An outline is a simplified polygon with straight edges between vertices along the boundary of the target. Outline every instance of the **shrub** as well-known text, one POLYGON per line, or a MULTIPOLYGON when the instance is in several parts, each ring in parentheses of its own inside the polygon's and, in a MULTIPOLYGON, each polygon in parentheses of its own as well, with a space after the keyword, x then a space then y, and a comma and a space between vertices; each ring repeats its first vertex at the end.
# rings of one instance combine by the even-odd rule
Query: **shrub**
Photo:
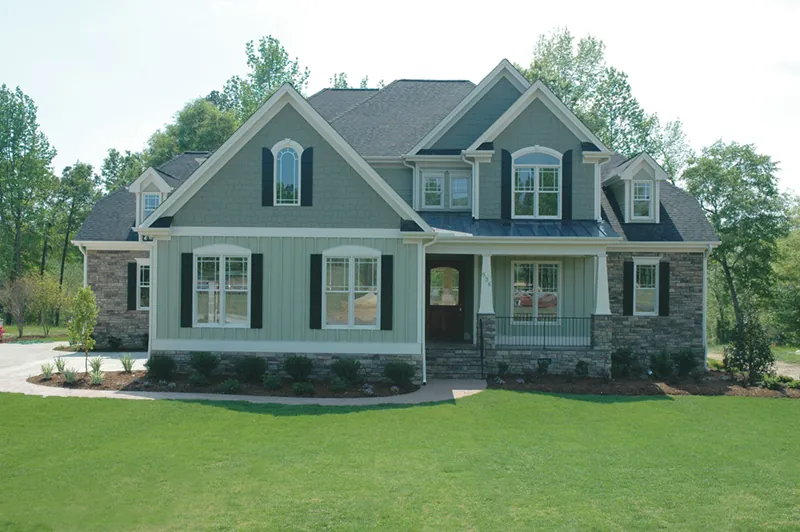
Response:
POLYGON ((763 375, 768 374, 774 363, 774 357, 764 329, 755 315, 745 316, 744 325, 734 335, 734 341, 729 345, 725 347, 724 356, 725 366, 730 370, 739 371, 747 375, 748 382, 754 384, 760 380, 763 375))
POLYGON ((93 370, 90 374, 90 384, 93 386, 98 386, 102 384, 104 379, 104 374, 99 370, 93 370))
POLYGON ((315 391, 314 385, 309 382, 295 382, 292 386, 292 392, 296 395, 307 396, 314 395, 315 391))
POLYGON ((284 371, 294 380, 300 382, 308 380, 313 370, 313 361, 309 358, 304 356, 297 355, 286 358, 282 366, 284 371))
POLYGON ((572 383, 574 380, 575 375, 574 374, 572 371, 568 371, 564 373, 564 375, 565 381, 568 383, 572 383))
POLYGON ((672 355, 672 360, 675 374, 679 377, 685 377, 690 375, 696 370, 699 363, 698 359, 691 350, 684 350, 672 355))
POLYGON ((361 390, 362 394, 366 396, 371 397, 375 395, 374 390, 372 385, 368 383, 366 383, 362 386, 361 390))
POLYGON ((794 381, 793 377, 786 375, 779 375, 775 378, 780 382, 786 384, 790 383, 794 381))
POLYGON ((196 372, 210 379, 213 372, 219 365, 219 357, 211 353, 205 352, 192 352, 190 356, 189 366, 196 372))
POLYGON ((361 366, 360 361, 353 359, 339 359, 331 364, 331 371, 335 374, 338 379, 347 383, 358 383, 360 380, 360 376, 361 366))
POLYGON ((103 360, 102 357, 98 356, 90 359, 89 363, 92 372, 98 372, 100 371, 103 364, 103 360))
POLYGON ((265 359, 257 356, 247 356, 236 361, 235 366, 235 371, 238 379, 244 382, 251 383, 260 383, 267 368, 267 363, 265 359))
POLYGON ((761 384, 763 387, 772 390, 779 390, 784 388, 785 383, 777 376, 766 375, 762 377, 761 384))
POLYGON ((53 374, 56 367, 51 363, 44 363, 41 365, 42 375, 42 380, 48 380, 52 379, 53 374))
POLYGON ((62 356, 59 356, 54 358, 54 360, 57 372, 58 373, 60 374, 64 372, 66 362, 62 356))
POLYGON ((651 355, 650 360, 650 370, 655 378, 662 379, 670 379, 673 375, 673 364, 672 357, 665 351, 663 351, 656 355, 651 355))
POLYGON ((134 358, 129 354, 125 354, 119 358, 123 368, 124 373, 131 373, 134 363, 134 358))
POLYGON ((586 378, 589 374, 589 366, 587 362, 581 360, 576 363, 575 370, 575 375, 580 378, 586 378))
POLYGON ((165 355, 151 355, 145 365, 148 371, 148 375, 153 379, 158 381, 171 379, 176 367, 175 361, 171 356, 165 355))
POLYGON ((635 378, 641 376, 642 372, 640 364, 630 348, 622 348, 614 351, 611 356, 611 377, 616 378, 635 378))
POLYGON ((74 384, 77 380, 77 372, 72 369, 65 369, 62 373, 66 384, 70 385, 74 384))
POLYGON ((71 343, 82 346, 85 356, 85 370, 88 374, 88 352, 93 349, 95 345, 95 341, 93 333, 95 328, 99 311, 96 303, 96 299, 91 287, 85 287, 78 290, 74 298, 71 311, 72 315, 68 323, 69 336, 72 340, 71 343))
POLYGON ((497 375, 502 378, 504 378, 507 374, 509 369, 509 365, 507 362, 501 361, 497 363, 498 370, 497 371, 497 375))
POLYGON ((219 384, 218 391, 227 394, 235 394, 241 391, 242 386, 240 382, 236 379, 226 379, 226 380, 219 384))
POLYGON ((339 393, 347 391, 349 388, 349 382, 336 376, 333 380, 330 387, 331 391, 339 393))
POLYGON ((112 335, 107 335, 107 343, 110 350, 116 352, 120 351, 122 347, 122 341, 119 337, 112 335))
POLYGON ((537 366, 536 371, 537 375, 544 377, 548 375, 549 371, 549 367, 551 363, 551 358, 541 358, 537 360, 537 366))
POLYGON ((279 376, 275 375, 265 374, 262 381, 264 388, 268 390, 279 390, 282 386, 282 382, 279 376))
POLYGON ((800 380, 793 380, 793 381, 786 384, 786 387, 792 389, 799 389, 800 391, 800 380))
POLYGON ((416 372, 416 368, 410 363, 396 361, 385 364, 383 374, 388 379, 395 385, 404 389, 408 389, 412 387, 413 378, 416 372))
POLYGON ((209 379, 203 375, 195 372, 190 375, 188 379, 188 384, 193 387, 202 386, 206 386, 210 384, 209 379))
POLYGON ((707 358, 707 364, 710 370, 723 371, 726 369, 723 361, 717 359, 707 358))

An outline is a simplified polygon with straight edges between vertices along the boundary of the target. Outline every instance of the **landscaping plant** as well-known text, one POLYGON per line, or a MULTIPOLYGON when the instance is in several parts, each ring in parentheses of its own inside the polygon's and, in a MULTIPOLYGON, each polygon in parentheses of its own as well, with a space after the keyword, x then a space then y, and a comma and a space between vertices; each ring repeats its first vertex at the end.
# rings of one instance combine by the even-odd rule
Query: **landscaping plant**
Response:
POLYGON ((42 377, 43 380, 50 380, 53 375, 55 367, 52 363, 44 363, 41 365, 42 377))
POLYGON ((208 386, 210 383, 209 379, 201 374, 195 372, 190 374, 188 378, 188 384, 193 387, 202 386, 208 386))
POLYGON ((587 362, 581 360, 576 363, 575 370, 575 375, 580 378, 584 378, 588 377, 589 373, 589 366, 587 362))
POLYGON ((499 377, 504 378, 507 374, 509 369, 509 365, 507 362, 501 361, 497 363, 497 374, 499 377))
POLYGON ((68 323, 68 329, 70 333, 70 337, 74 339, 76 344, 81 346, 85 356, 85 371, 88 375, 88 352, 94 348, 96 340, 92 337, 97 320, 98 310, 94 293, 90 287, 79 288, 75 296, 72 307, 72 316, 68 323))
POLYGON ((103 361, 102 357, 98 356, 97 356, 90 359, 89 364, 93 372, 99 372, 101 369, 103 362, 103 361))
POLYGON ((57 373, 61 374, 64 373, 66 361, 65 360, 62 356, 57 356, 59 357, 54 357, 55 366, 56 366, 57 373))
POLYGON ((64 380, 67 385, 73 385, 77 380, 77 372, 72 369, 65 369, 62 373, 64 380))
POLYGON ((360 376, 361 366, 360 361, 353 359, 338 359, 331 364, 331 371, 342 381, 346 383, 355 384, 360 381, 360 376))
POLYGON ((637 378, 642 375, 642 370, 635 355, 630 348, 621 348, 614 351, 611 356, 611 378, 637 378))
POLYGON ((416 372, 416 369, 411 363, 396 361, 394 362, 388 362, 384 367, 384 376, 388 379, 395 385, 405 390, 410 389, 413 385, 413 378, 416 372))
POLYGON ((241 381, 249 383, 259 383, 262 379, 267 367, 266 359, 253 355, 241 358, 235 362, 235 371, 237 376, 241 381))
POLYGON ((119 337, 112 335, 107 335, 107 343, 110 350, 114 352, 119 352, 122 348, 122 341, 119 337))
POLYGON ((120 361, 123 367, 123 373, 131 373, 134 363, 134 359, 131 355, 126 353, 120 357, 120 361))
POLYGON ((339 393, 347 391, 349 388, 349 384, 346 380, 336 377, 332 381, 330 387, 331 391, 339 393))
POLYGON ((277 390, 281 388, 282 382, 279 376, 269 374, 265 374, 262 381, 264 388, 268 390, 277 390))
POLYGON ((223 393, 228 394, 235 394, 240 392, 242 387, 240 382, 237 379, 231 378, 224 380, 218 387, 218 390, 223 393))
POLYGON ((733 342, 725 347, 723 360, 726 367, 730 370, 741 372, 746 375, 747 381, 751 384, 757 383, 763 376, 771 371, 775 358, 766 334, 757 316, 748 314, 744 319, 743 327, 735 333, 733 342))
POLYGON ((165 380, 169 380, 172 376, 175 370, 176 365, 175 361, 171 356, 165 355, 151 355, 145 365, 148 371, 149 377, 158 381, 165 380))
POLYGON ((310 396, 315 394, 315 389, 313 384, 309 382, 304 382, 295 382, 292 386, 292 391, 295 395, 306 396, 310 396))
POLYGON ((219 365, 219 358, 218 356, 208 352, 194 352, 190 354, 189 365, 193 370, 207 378, 210 379, 213 372, 219 365))
POLYGON ((549 367, 551 363, 551 358, 539 358, 537 361, 537 365, 536 372, 538 376, 543 377, 548 375, 549 371, 549 367))
POLYGON ((650 360, 650 371, 655 378, 662 379, 670 379, 673 375, 673 363, 672 358, 665 350, 656 355, 651 355, 650 360))
POLYGON ((90 374, 90 384, 93 386, 98 386, 102 384, 104 379, 104 374, 99 370, 93 370, 90 374))
POLYGON ((304 356, 294 355, 296 356, 291 356, 284 360, 283 365, 283 369, 294 381, 307 381, 309 378, 313 370, 313 361, 309 358, 304 356))

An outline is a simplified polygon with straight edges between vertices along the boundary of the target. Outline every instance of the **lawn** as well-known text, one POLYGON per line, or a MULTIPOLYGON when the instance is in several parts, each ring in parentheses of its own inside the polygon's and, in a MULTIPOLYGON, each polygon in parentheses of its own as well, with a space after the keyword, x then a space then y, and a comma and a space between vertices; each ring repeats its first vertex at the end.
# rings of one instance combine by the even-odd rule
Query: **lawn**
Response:
POLYGON ((405 530, 651 530, 667 528, 686 530, 800 530, 800 439, 798 435, 800 400, 733 397, 635 398, 551 395, 492 390, 454 403, 397 408, 292 407, 230 403, 47 398, 0 394, 0 529, 7 531, 54 530, 405 530))
MULTIPOLYGON (((38 324, 25 324, 23 331, 23 338, 22 342, 39 341, 51 342, 58 341, 68 341, 69 335, 66 325, 58 327, 51 327, 48 338, 44 338, 32 340, 25 339, 29 337, 37 337, 44 336, 43 328, 38 324)), ((2 326, 5 328, 4 341, 16 342, 18 333, 16 325, 7 323, 2 326)))

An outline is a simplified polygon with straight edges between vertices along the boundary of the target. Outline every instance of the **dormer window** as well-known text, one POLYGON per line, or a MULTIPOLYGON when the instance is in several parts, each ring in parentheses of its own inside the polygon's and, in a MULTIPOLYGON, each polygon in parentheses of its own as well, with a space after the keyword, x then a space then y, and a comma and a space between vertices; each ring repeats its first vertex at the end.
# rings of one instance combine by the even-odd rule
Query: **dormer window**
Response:
POLYGON ((639 219, 652 219, 653 215, 653 195, 652 193, 653 183, 648 181, 633 181, 632 209, 632 217, 634 220, 639 219))
POLYGON ((143 213, 142 220, 146 219, 159 207, 161 199, 161 193, 144 193, 142 199, 143 213))
POLYGON ((300 174, 300 164, 303 148, 296 142, 287 139, 276 144, 272 149, 274 157, 274 206, 300 206, 301 202, 300 189, 301 185, 300 174))
POLYGON ((512 218, 533 218, 556 219, 561 218, 561 154, 552 149, 538 147, 526 148, 513 154, 513 178, 512 218))

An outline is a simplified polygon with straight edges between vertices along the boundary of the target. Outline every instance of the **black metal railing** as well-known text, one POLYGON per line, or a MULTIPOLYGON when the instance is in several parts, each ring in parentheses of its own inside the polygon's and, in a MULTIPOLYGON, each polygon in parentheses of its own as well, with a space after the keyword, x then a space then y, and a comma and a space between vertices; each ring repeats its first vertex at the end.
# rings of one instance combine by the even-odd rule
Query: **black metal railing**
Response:
POLYGON ((516 316, 514 317, 495 317, 495 345, 515 347, 548 348, 558 348, 591 347, 592 317, 546 317, 536 318, 529 316, 516 316))

